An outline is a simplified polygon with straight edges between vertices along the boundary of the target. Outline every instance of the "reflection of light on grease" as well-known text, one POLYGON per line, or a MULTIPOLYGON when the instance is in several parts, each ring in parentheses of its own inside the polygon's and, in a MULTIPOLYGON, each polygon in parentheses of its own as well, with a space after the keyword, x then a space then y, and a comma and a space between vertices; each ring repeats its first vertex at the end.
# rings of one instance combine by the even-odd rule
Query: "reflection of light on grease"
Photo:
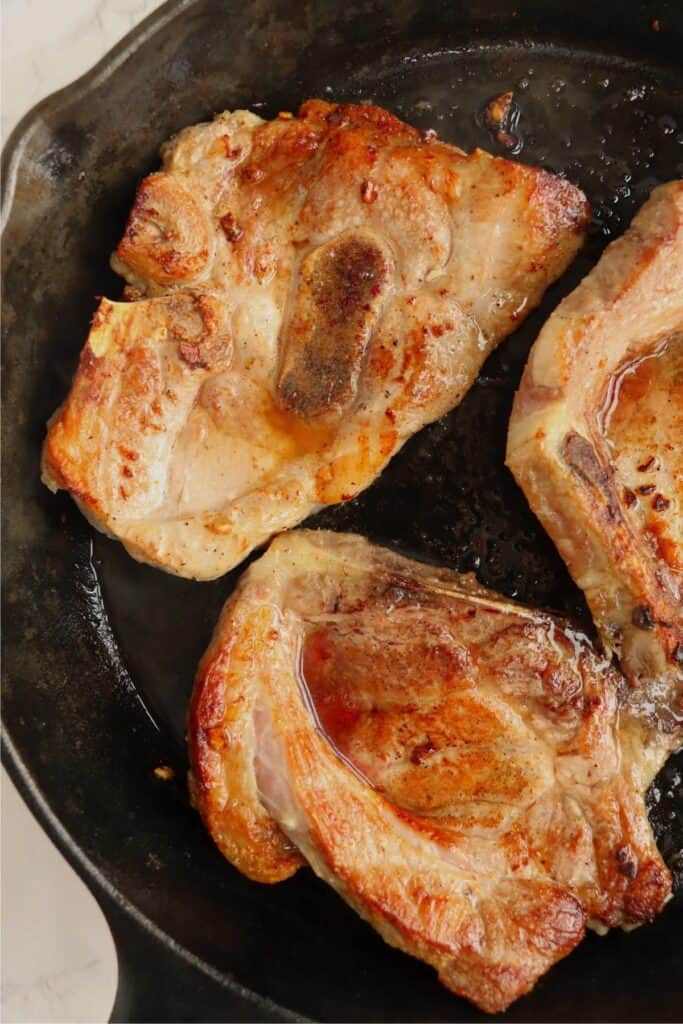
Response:
POLYGON ((333 751, 335 755, 364 785, 374 789, 374 784, 361 770, 339 747, 330 730, 326 728, 321 720, 312 691, 305 673, 304 666, 305 648, 308 637, 299 640, 295 661, 295 675, 302 701, 310 716, 318 733, 333 751))

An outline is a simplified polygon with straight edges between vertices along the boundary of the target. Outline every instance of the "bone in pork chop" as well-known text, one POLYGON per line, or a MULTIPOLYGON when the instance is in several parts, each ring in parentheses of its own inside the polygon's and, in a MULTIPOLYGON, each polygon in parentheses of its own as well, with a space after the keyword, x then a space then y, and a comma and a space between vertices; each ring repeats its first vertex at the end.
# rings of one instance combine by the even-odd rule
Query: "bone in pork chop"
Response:
POLYGON ((657 187, 624 236, 610 245, 596 267, 550 317, 533 346, 513 410, 509 429, 507 461, 531 506, 557 546, 576 582, 584 591, 606 648, 619 654, 623 670, 634 683, 655 693, 659 685, 678 687, 679 699, 667 702, 672 726, 683 730, 683 540, 683 180, 657 187))
POLYGON ((224 113, 210 123, 186 130, 163 148, 163 170, 144 179, 112 265, 128 280, 127 303, 101 301, 69 397, 50 425, 42 466, 47 486, 68 489, 95 526, 120 539, 133 556, 180 575, 206 580, 227 572, 259 543, 325 505, 350 499, 368 486, 409 436, 460 402, 489 352, 525 318, 572 259, 583 240, 589 210, 582 192, 557 176, 476 151, 469 156, 410 127, 380 108, 309 101, 296 117, 282 116, 268 123, 247 112, 224 113))
POLYGON ((286 878, 307 860, 388 942, 434 965, 444 985, 491 1012, 503 1009, 580 942, 586 927, 634 926, 654 918, 670 894, 670 877, 654 842, 644 806, 644 791, 670 751, 671 738, 630 711, 625 680, 572 627, 548 614, 517 605, 479 586, 473 578, 401 558, 356 536, 300 531, 277 538, 264 556, 247 570, 225 609, 198 672, 189 721, 193 798, 213 838, 227 858, 253 880, 272 882, 286 878))

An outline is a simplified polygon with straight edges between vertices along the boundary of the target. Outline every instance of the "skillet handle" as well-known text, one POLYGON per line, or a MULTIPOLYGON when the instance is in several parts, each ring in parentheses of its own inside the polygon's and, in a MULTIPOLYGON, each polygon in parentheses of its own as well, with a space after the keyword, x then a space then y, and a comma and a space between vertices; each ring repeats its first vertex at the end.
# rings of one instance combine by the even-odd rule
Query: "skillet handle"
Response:
POLYGON ((118 963, 118 982, 116 995, 110 1018, 111 1024, 141 1024, 145 1022, 250 1022, 277 1021, 282 1019, 276 1009, 256 1005, 190 962, 165 941, 150 931, 108 897, 98 893, 97 898, 107 919, 116 947, 118 963))

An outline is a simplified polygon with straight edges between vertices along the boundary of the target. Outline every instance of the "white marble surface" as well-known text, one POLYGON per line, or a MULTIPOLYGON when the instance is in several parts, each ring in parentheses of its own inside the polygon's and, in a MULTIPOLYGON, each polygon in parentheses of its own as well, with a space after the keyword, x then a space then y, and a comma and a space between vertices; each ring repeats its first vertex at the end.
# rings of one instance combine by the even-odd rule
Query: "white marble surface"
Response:
POLYGON ((5 1024, 22 1022, 102 1022, 107 1020, 115 995, 117 972, 113 942, 104 918, 96 903, 81 881, 61 856, 25 806, 4 770, 2 780, 2 1019, 5 1024))
POLYGON ((118 40, 152 11, 161 4, 161 0, 2 0, 2 112, 1 116, 3 141, 20 117, 43 97, 75 80, 105 54, 118 40))
MULTIPOLYGON (((7 1024, 67 1022, 105 1022, 108 1018, 116 988, 116 962, 112 940, 104 918, 93 898, 32 817, 3 770, 0 790, 2 827, 1 914, 1 1020, 7 1024)), ((40 99, 83 74, 137 23, 160 4, 160 0, 2 0, 1 127, 3 142, 16 122, 40 99)))

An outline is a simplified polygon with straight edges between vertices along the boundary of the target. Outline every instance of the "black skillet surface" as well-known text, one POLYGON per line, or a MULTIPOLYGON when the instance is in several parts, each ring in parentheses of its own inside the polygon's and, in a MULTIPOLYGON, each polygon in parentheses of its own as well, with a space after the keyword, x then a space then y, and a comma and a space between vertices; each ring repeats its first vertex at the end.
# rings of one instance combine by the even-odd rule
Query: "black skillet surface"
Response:
MULTIPOLYGON (((185 786, 184 714, 196 662, 237 573, 209 585, 175 579, 131 561, 119 546, 93 533, 67 497, 50 495, 39 483, 38 461, 45 421, 65 394, 99 293, 117 297, 122 283, 106 268, 140 177, 156 165, 158 144, 175 131, 225 108, 248 106, 268 117, 313 95, 351 101, 370 99, 464 147, 498 148, 480 121, 481 106, 493 95, 514 88, 525 160, 566 174, 586 191, 596 211, 590 240, 584 252, 523 329, 494 354, 459 409, 412 440, 373 487, 349 506, 327 510, 313 524, 360 531, 390 546, 464 570, 474 569, 483 582, 524 601, 568 611, 588 623, 582 599, 502 464, 508 413, 528 348, 550 310, 596 260, 605 242, 623 229, 656 182, 683 175, 683 10, 679 3, 561 2, 371 0, 367 3, 187 0, 165 6, 118 46, 90 75, 38 106, 10 139, 5 166, 4 307, 4 728, 7 765, 38 817, 93 890, 111 921, 120 955, 121 979, 114 1020, 274 1020, 298 1018, 393 1021, 481 1021, 483 1015, 439 986, 431 969, 390 949, 309 871, 272 889, 249 883, 221 859, 188 804, 185 786), (161 763, 175 767, 175 780, 161 782, 152 771, 161 763)), ((674 1021, 683 1009, 680 939, 683 900, 679 894, 652 927, 587 941, 506 1014, 509 1021, 674 1021)), ((651 791, 652 818, 664 854, 673 870, 682 869, 681 760, 673 760, 651 791)))

